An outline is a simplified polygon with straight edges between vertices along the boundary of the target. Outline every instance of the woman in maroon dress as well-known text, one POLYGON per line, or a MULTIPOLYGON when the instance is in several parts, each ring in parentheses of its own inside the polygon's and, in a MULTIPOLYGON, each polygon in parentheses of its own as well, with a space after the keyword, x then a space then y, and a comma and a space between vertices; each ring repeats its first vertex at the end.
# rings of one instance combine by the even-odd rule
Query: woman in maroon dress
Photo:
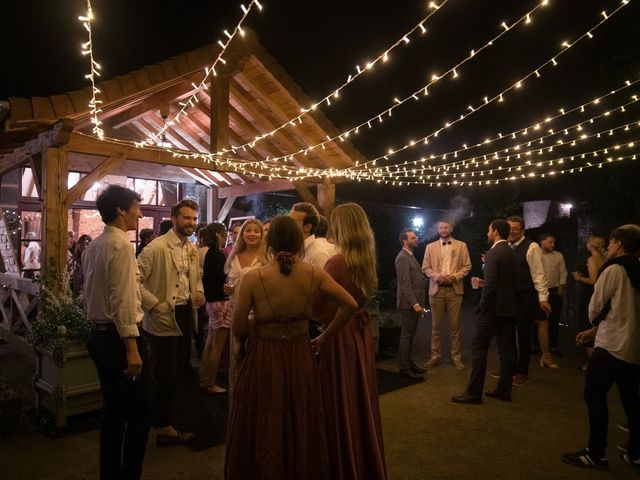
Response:
MULTIPOLYGON (((374 237, 366 215, 358 204, 348 203, 337 207, 332 211, 331 224, 339 253, 328 260, 324 270, 352 295, 358 304, 359 310, 355 313, 351 322, 323 345, 320 357, 320 376, 329 450, 330 479, 334 480, 349 479, 373 480, 386 478, 386 473, 379 405, 373 338, 369 326, 369 318, 363 307, 377 285, 376 260, 374 237)), ((326 327, 330 327, 337 305, 320 293, 316 299, 314 317, 326 327)))
POLYGON ((270 263, 247 273, 239 287, 233 317, 232 332, 242 344, 249 337, 246 354, 239 364, 239 370, 228 424, 225 461, 225 478, 242 480, 257 479, 329 479, 326 435, 317 362, 308 335, 308 324, 315 295, 321 293, 331 299, 338 307, 331 324, 315 342, 316 355, 325 342, 349 321, 357 306, 355 300, 328 275, 321 270, 299 260, 304 244, 301 228, 290 217, 275 217, 266 238, 270 263), (255 324, 250 326, 248 318, 251 308, 254 312, 255 324))

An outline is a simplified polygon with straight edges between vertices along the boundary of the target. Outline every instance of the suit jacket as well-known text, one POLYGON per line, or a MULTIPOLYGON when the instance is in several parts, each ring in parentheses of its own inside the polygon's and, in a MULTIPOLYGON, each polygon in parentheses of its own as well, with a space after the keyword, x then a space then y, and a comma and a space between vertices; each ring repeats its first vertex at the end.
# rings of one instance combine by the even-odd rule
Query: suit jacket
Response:
MULTIPOLYGON (((453 287, 456 294, 461 295, 464 293, 464 289, 462 280, 468 275, 471 269, 471 262, 466 243, 452 238, 451 249, 452 256, 450 264, 451 274, 455 276, 453 287)), ((441 272, 441 259, 442 241, 439 239, 427 245, 422 266, 422 270, 430 278, 429 287, 429 295, 432 296, 438 292, 439 285, 437 279, 441 272)))
POLYGON ((395 260, 395 264, 397 279, 397 308, 402 309, 413 309, 413 306, 417 304, 424 306, 425 302, 425 293, 424 276, 416 258, 404 249, 401 249, 395 260))
POLYGON ((485 254, 484 281, 480 302, 477 313, 500 317, 515 317, 517 305, 515 293, 516 271, 516 261, 514 252, 509 246, 507 242, 499 242, 485 254))
MULTIPOLYGON (((180 247, 176 245, 176 236, 171 229, 168 233, 155 239, 144 248, 138 258, 140 288, 142 307, 146 313, 143 319, 143 328, 152 335, 161 336, 180 336, 187 333, 179 331, 174 315, 175 299, 178 291, 179 279, 179 267, 182 263, 180 247)), ((197 248, 189 243, 189 273, 188 271, 190 293, 204 291, 200 272, 197 248)), ((192 327, 197 331, 197 309, 192 307, 192 327)))

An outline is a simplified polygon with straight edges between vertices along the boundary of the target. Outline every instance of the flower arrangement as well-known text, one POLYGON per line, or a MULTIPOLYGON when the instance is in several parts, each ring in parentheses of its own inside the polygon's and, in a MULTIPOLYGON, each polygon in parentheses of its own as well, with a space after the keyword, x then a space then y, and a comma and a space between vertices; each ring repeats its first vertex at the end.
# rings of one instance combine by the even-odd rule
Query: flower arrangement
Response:
POLYGON ((61 273, 55 265, 51 264, 34 281, 40 283, 40 303, 37 317, 32 323, 32 329, 28 338, 34 346, 52 353, 54 362, 58 363, 62 358, 64 346, 68 342, 83 342, 87 340, 91 329, 91 324, 86 318, 81 297, 74 296, 71 289, 69 272, 61 273))

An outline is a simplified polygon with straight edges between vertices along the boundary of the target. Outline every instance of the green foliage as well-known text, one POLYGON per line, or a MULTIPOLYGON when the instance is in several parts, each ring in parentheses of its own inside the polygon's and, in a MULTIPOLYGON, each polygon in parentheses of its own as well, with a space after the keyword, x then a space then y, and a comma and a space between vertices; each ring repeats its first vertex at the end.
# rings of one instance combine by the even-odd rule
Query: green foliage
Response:
POLYGON ((55 265, 49 265, 37 280, 40 284, 40 302, 38 315, 32 324, 32 330, 28 338, 33 345, 41 349, 48 351, 53 355, 54 361, 59 362, 62 358, 64 346, 69 342, 83 342, 87 340, 91 329, 91 324, 86 318, 82 303, 82 299, 73 295, 70 286, 70 276, 65 270, 62 274, 55 265))

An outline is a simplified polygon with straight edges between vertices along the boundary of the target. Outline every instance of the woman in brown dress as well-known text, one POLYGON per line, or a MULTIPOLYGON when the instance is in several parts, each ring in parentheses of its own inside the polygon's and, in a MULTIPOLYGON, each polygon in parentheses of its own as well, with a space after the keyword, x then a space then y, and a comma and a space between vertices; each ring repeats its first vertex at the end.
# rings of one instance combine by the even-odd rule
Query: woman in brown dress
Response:
MULTIPOLYGON (((367 300, 377 286, 376 259, 374 236, 365 213, 358 204, 348 203, 334 208, 331 217, 331 225, 339 253, 328 260, 324 270, 350 293, 358 303, 358 309, 351 322, 334 337, 328 340, 320 355, 320 374, 329 450, 330 479, 334 480, 349 479, 373 480, 386 478, 386 472, 380 415, 373 339, 369 324, 369 318, 364 307, 367 300)), ((315 299, 314 318, 322 323, 325 329, 331 327, 337 305, 322 294, 315 299)))
POLYGON ((232 332, 242 344, 248 339, 246 353, 240 362, 235 392, 228 423, 225 462, 225 478, 242 480, 255 479, 329 479, 326 435, 317 363, 307 331, 314 297, 320 292, 333 301, 338 307, 331 324, 314 343, 316 356, 325 342, 348 322, 356 308, 356 301, 328 275, 319 269, 300 261, 303 245, 302 230, 290 217, 275 217, 266 238, 269 263, 263 267, 247 272, 238 290, 233 317, 232 332), (248 317, 250 309, 254 310, 255 324, 249 325, 248 317))

